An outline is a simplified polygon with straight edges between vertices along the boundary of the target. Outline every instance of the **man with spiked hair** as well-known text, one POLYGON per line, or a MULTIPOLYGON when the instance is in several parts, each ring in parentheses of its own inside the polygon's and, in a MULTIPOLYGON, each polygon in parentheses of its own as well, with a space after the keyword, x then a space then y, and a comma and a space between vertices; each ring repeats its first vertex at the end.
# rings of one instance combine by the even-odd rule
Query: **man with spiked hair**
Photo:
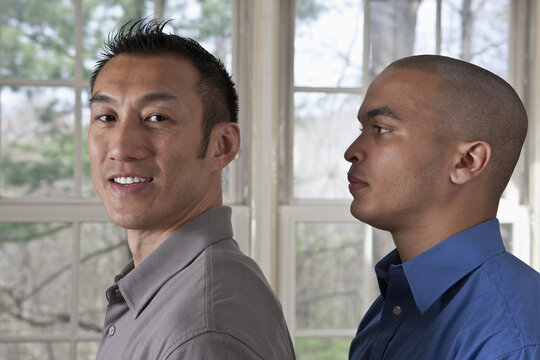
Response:
POLYGON ((108 306, 102 338, 97 358, 101 360, 246 359, 295 359, 294 351, 279 302, 258 266, 240 250, 232 237, 231 208, 222 205, 221 171, 238 153, 240 138, 237 122, 238 100, 234 84, 221 62, 192 40, 163 32, 166 22, 140 20, 125 24, 110 38, 91 78, 91 118, 87 145, 94 185, 112 222, 126 229, 132 260, 115 279, 115 283, 106 291, 108 306))
POLYGON ((351 165, 348 175, 352 195, 351 212, 357 219, 391 233, 396 248, 375 266, 380 294, 361 322, 350 349, 350 359, 427 359, 431 360, 504 359, 540 359, 540 318, 537 314, 540 297, 540 274, 505 250, 496 216, 500 198, 516 165, 527 131, 527 116, 522 102, 509 84, 491 72, 466 62, 442 56, 424 55, 405 58, 392 63, 370 85, 358 113, 362 132, 344 153, 351 165))

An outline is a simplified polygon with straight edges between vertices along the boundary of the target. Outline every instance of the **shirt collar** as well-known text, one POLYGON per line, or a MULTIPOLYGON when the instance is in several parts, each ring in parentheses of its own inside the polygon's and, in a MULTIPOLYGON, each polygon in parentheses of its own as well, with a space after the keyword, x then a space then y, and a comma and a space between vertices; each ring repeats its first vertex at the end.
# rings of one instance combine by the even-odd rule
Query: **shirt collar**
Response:
POLYGON ((491 219, 448 238, 440 243, 401 265, 397 249, 391 252, 377 264, 376 268, 381 294, 385 296, 388 282, 389 270, 391 266, 402 266, 404 271, 416 304, 421 314, 425 313, 447 290, 464 277, 480 266, 488 259, 505 251, 500 231, 498 219, 491 219))
POLYGON ((233 234, 231 220, 232 209, 227 206, 220 206, 206 211, 180 227, 164 242, 157 248, 140 264, 136 267, 130 262, 115 279, 122 295, 136 319, 147 305, 164 284, 193 261, 196 257, 210 245, 223 239, 232 238, 233 234))

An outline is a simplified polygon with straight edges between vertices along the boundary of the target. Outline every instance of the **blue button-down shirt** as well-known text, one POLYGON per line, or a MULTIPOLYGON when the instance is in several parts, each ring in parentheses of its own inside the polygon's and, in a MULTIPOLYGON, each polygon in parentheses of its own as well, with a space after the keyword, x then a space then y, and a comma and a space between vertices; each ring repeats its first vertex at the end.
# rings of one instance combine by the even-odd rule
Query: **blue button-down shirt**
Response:
POLYGON ((381 294, 363 318, 350 348, 350 359, 431 359, 436 360, 453 359, 540 359, 540 274, 505 250, 500 233, 498 219, 492 219, 453 236, 402 265, 396 249, 375 265, 381 294))

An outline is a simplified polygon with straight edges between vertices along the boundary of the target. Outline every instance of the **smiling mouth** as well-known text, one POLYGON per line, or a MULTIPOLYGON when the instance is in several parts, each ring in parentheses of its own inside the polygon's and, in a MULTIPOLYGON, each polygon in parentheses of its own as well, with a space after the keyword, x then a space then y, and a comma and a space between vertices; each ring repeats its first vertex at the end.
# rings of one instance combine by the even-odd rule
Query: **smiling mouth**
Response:
POLYGON ((147 183, 153 181, 153 178, 147 178, 137 177, 133 176, 135 177, 115 177, 110 179, 109 181, 122 185, 132 185, 136 184, 147 183))

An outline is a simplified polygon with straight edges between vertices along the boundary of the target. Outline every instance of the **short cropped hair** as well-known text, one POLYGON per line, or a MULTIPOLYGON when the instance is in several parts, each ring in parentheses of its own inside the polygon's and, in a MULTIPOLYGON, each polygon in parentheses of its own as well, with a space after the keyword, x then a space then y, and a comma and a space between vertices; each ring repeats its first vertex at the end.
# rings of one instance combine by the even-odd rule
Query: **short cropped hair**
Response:
POLYGON ((90 80, 90 89, 92 94, 97 76, 106 63, 116 55, 123 54, 138 56, 167 55, 173 55, 190 61, 200 74, 200 78, 198 91, 203 104, 203 117, 201 126, 203 138, 199 152, 199 157, 204 157, 208 146, 210 134, 215 124, 222 122, 238 122, 238 97, 235 85, 221 61, 206 50, 197 42, 193 39, 163 32, 163 30, 170 20, 156 20, 145 18, 124 23, 117 31, 110 33, 101 53, 101 57, 96 64, 90 80))
POLYGON ((518 160, 527 132, 528 120, 525 108, 516 91, 502 78, 485 69, 467 62, 449 57, 434 55, 419 55, 401 59, 389 65, 388 69, 395 69, 404 68, 427 72, 438 76, 441 80, 438 88, 427 99, 437 114, 439 120, 437 125, 439 138, 454 139, 468 141, 486 141, 492 149, 492 156, 490 168, 491 185, 493 194, 500 197, 507 185, 518 160))

